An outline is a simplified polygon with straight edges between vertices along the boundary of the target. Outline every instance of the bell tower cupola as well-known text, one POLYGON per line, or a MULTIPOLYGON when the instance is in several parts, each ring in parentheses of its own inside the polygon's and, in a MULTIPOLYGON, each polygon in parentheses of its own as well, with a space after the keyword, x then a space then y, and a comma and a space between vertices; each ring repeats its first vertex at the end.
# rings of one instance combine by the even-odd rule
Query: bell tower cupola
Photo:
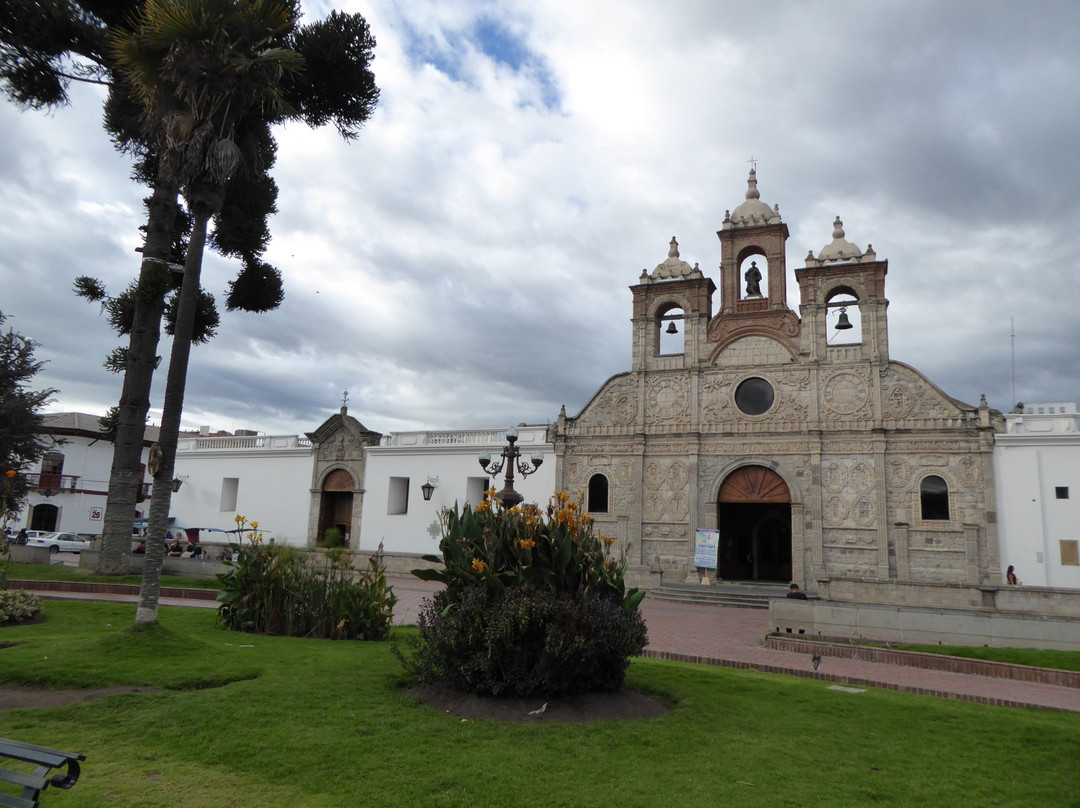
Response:
POLYGON ((778 206, 771 207, 761 200, 757 185, 756 169, 751 168, 745 200, 732 211, 727 211, 721 228, 717 233, 721 246, 720 286, 721 294, 720 311, 710 326, 710 356, 714 359, 734 343, 747 337, 762 337, 782 343, 791 357, 799 355, 800 322, 798 316, 787 306, 785 243, 789 236, 788 228, 781 218, 778 206))
POLYGON ((643 268, 637 285, 630 287, 633 294, 633 370, 666 370, 691 367, 700 361, 706 350, 708 327, 712 314, 712 296, 716 287, 712 280, 704 276, 697 264, 692 266, 681 258, 677 240, 672 236, 667 258, 650 273, 643 268))
POLYGON ((789 235, 787 226, 782 220, 777 206, 771 208, 761 200, 757 184, 756 169, 750 169, 745 201, 732 211, 726 213, 721 229, 717 233, 722 245, 721 283, 721 314, 727 314, 773 311, 787 308, 786 292, 785 243, 789 235))
POLYGON ((804 268, 794 271, 801 293, 800 311, 803 323, 804 345, 810 357, 819 361, 856 361, 887 362, 889 358, 887 314, 888 301, 885 297, 885 279, 889 262, 879 260, 871 244, 864 251, 847 239, 842 220, 837 216, 833 223, 832 241, 815 256, 812 251, 807 255, 804 268), (836 337, 841 333, 847 335, 841 341, 836 337))

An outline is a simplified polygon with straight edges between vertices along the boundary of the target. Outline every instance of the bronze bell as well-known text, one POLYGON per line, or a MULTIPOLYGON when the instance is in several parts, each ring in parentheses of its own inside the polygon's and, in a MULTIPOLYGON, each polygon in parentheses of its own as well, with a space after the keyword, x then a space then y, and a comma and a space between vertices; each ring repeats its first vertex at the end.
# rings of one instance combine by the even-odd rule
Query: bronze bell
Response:
MULTIPOLYGON (((677 334, 678 332, 676 325, 674 321, 670 321, 667 329, 666 330, 666 334, 677 334)), ((849 324, 847 327, 851 327, 849 324)))
POLYGON ((839 314, 838 321, 835 327, 836 330, 848 330, 853 328, 853 326, 849 320, 847 313, 846 307, 841 307, 839 314))

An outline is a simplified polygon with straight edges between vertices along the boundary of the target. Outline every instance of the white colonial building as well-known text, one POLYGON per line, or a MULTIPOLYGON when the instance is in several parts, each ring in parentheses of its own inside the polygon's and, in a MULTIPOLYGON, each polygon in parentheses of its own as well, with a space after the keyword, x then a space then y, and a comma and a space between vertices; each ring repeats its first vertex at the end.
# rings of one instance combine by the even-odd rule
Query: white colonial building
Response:
MULTIPOLYGON (((26 475, 29 492, 27 505, 14 522, 14 529, 25 528, 32 530, 73 532, 88 536, 101 535, 113 453, 113 441, 101 431, 100 416, 70 412, 44 415, 44 437, 50 447, 31 473, 26 475)), ((144 513, 148 510, 149 481, 140 488, 137 512, 144 513)), ((144 468, 148 449, 157 436, 157 427, 147 427, 142 456, 144 468)))
POLYGON ((260 435, 243 429, 232 435, 211 435, 205 427, 199 435, 181 435, 177 445, 176 476, 178 487, 171 500, 171 512, 176 524, 188 528, 227 530, 235 528, 236 515, 245 516, 248 522, 258 521, 262 530, 277 541, 303 546, 308 543, 308 490, 312 474, 313 446, 307 437, 292 435, 260 435))
MULTIPOLYGON (((420 554, 437 553, 440 534, 438 515, 442 508, 480 503, 488 488, 502 489, 506 470, 494 477, 485 472, 478 461, 480 453, 488 452, 495 461, 506 444, 507 429, 402 432, 384 435, 378 445, 367 448, 365 502, 359 549, 373 552, 381 546, 385 552, 420 554), (434 487, 430 500, 425 501, 422 488, 428 482, 434 487)), ((546 439, 547 426, 520 425, 517 442, 523 461, 537 452, 543 461, 537 471, 524 478, 515 470, 515 488, 529 501, 544 507, 555 490, 555 467, 553 446, 546 439)))
POLYGON ((1002 567, 1014 566, 1021 584, 1028 586, 1080 588, 1080 419, 1074 403, 1019 404, 1016 411, 1005 415, 1005 431, 995 436, 994 462, 997 487, 1002 567))

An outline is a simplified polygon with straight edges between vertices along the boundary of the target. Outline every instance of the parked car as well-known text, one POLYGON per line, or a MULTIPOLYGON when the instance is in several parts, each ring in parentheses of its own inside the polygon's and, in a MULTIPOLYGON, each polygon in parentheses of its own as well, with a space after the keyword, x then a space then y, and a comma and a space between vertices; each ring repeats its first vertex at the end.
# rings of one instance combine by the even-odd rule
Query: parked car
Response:
POLYGON ((84 550, 88 550, 92 547, 89 541, 73 533, 59 532, 54 532, 28 538, 28 546, 48 547, 51 553, 66 552, 79 553, 84 550))

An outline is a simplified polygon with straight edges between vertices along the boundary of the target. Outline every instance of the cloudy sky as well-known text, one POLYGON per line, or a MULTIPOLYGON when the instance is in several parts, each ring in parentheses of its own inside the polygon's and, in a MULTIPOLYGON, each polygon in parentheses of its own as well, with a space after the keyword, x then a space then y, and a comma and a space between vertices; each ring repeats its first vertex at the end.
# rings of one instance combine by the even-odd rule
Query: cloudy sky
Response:
MULTIPOLYGON (((831 240, 833 218, 840 214, 849 240, 887 260, 891 357, 915 366, 956 399, 1007 410, 1017 401, 1080 401, 1080 49, 1080 3, 1063 2, 731 2, 727 0, 439 0, 313 0, 304 4, 309 21, 336 7, 365 14, 375 35, 380 106, 358 140, 345 145, 331 129, 283 128, 275 176, 281 189, 268 259, 286 275, 286 301, 270 314, 223 313, 218 338, 192 352, 184 425, 297 434, 314 429, 348 397, 349 411, 374 430, 486 427, 553 421, 561 404, 575 415, 607 377, 630 368, 631 285, 665 258, 673 234, 684 258, 717 279, 723 213, 743 201, 750 156, 756 157, 761 200, 777 205, 792 234, 787 244, 789 304, 798 307, 794 270, 831 240)), ((100 96, 81 89, 72 106, 49 115, 0 106, 0 306, 11 327, 38 341, 47 366, 37 380, 60 391, 50 410, 102 413, 118 401, 120 381, 100 364, 117 342, 100 313, 70 292, 75 275, 96 275, 118 292, 137 272, 143 189, 132 184, 126 159, 114 153, 100 126, 100 96)), ((236 267, 208 255, 203 282, 221 300, 236 267)), ((155 382, 151 420, 159 419, 165 370, 155 382)))

